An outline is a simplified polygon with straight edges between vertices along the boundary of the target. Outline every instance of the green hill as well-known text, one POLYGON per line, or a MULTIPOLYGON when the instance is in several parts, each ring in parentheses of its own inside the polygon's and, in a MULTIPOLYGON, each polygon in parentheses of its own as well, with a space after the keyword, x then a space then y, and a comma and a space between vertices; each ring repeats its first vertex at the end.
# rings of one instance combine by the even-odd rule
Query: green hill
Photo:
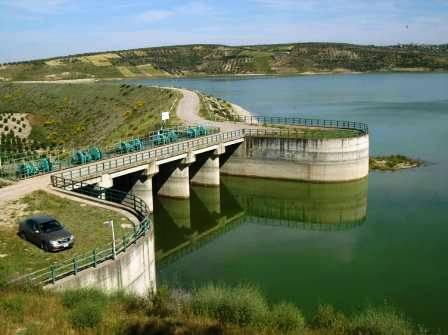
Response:
POLYGON ((150 129, 155 129, 160 126, 160 112, 169 110, 181 95, 177 92, 166 89, 121 84, 13 84, 0 84, 0 153, 5 156, 33 152, 40 149, 59 147, 70 148, 74 147, 113 144, 122 138, 146 135, 150 129))
POLYGON ((312 72, 324 73, 329 72, 405 71, 448 71, 448 45, 429 45, 367 46, 331 43, 299 43, 295 44, 240 46, 208 45, 191 45, 147 48, 75 55, 41 60, 5 64, 0 67, 0 80, 47 80, 93 78, 144 78, 148 77, 241 74, 294 74, 312 72))

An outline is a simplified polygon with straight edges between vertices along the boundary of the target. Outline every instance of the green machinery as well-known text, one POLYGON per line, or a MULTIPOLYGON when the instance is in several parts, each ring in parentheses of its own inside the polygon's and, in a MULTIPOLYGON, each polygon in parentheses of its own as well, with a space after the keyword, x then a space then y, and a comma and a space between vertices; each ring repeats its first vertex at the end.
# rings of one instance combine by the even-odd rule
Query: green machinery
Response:
POLYGON ((208 130, 204 127, 200 125, 199 126, 193 127, 189 127, 186 132, 188 138, 194 138, 207 135, 208 134, 208 130))
POLYGON ((81 164, 85 164, 91 161, 96 161, 102 159, 103 155, 101 150, 97 147, 93 147, 88 150, 84 151, 79 150, 74 153, 70 161, 74 164, 80 165, 81 164))
POLYGON ((32 176, 36 175, 40 173, 47 173, 52 171, 53 169, 53 165, 51 161, 47 158, 43 158, 41 159, 36 161, 30 162, 24 162, 17 165, 16 171, 16 175, 21 178, 32 176))
POLYGON ((166 131, 160 130, 157 134, 153 136, 153 144, 156 145, 160 145, 172 143, 177 141, 178 137, 177 133, 176 132, 172 130, 166 131))
POLYGON ((120 142, 117 146, 117 152, 121 154, 129 153, 130 152, 139 151, 143 149, 143 144, 140 139, 133 139, 133 140, 126 142, 127 141, 120 142))

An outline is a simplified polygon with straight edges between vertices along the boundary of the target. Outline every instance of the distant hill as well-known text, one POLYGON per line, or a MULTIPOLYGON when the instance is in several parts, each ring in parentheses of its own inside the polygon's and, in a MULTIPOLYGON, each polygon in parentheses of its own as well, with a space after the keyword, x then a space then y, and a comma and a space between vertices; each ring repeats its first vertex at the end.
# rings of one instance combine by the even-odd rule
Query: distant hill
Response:
POLYGON ((367 46, 331 43, 299 43, 292 44, 241 46, 207 45, 194 45, 159 47, 83 54, 23 62, 4 64, 0 66, 0 80, 47 80, 93 78, 133 78, 207 75, 244 74, 282 74, 354 72, 383 71, 387 72, 396 71, 448 71, 448 44, 438 45, 367 46))

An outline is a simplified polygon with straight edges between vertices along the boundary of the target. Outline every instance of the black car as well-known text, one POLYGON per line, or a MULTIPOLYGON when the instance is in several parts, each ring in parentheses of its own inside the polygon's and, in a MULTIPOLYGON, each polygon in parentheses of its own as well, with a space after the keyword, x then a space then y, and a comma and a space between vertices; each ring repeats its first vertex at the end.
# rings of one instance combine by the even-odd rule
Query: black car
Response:
POLYGON ((33 243, 47 251, 56 251, 70 248, 74 245, 75 237, 67 230, 55 219, 49 216, 43 215, 41 216, 34 216, 25 220, 20 223, 18 233, 20 237, 33 243))

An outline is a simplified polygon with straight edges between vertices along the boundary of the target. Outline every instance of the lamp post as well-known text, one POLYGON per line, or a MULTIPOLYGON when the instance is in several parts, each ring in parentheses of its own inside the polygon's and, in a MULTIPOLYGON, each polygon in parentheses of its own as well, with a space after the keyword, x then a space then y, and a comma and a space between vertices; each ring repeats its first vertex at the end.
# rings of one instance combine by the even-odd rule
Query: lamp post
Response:
POLYGON ((112 239, 113 257, 115 260, 116 256, 116 247, 115 240, 114 225, 113 220, 109 220, 109 221, 104 222, 104 224, 110 226, 112 231, 112 239))

